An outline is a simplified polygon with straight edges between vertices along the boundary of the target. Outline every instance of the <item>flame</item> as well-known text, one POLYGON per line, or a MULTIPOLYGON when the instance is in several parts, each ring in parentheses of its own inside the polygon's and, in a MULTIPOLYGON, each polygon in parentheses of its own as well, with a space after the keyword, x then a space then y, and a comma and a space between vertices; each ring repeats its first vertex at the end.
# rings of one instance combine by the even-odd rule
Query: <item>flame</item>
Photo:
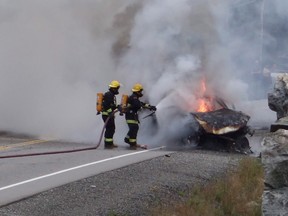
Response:
POLYGON ((202 80, 201 85, 202 89, 201 87, 202 93, 204 93, 206 92, 206 85, 205 80, 202 80))
POLYGON ((197 112, 205 112, 212 111, 213 109, 213 107, 211 103, 211 100, 205 98, 203 99, 199 99, 198 102, 198 107, 197 112))
POLYGON ((205 94, 207 89, 206 87, 206 83, 204 78, 201 82, 201 88, 200 93, 201 97, 202 98, 198 99, 198 105, 197 112, 205 112, 212 111, 213 109, 213 102, 212 104, 213 99, 209 97, 206 97, 205 94))

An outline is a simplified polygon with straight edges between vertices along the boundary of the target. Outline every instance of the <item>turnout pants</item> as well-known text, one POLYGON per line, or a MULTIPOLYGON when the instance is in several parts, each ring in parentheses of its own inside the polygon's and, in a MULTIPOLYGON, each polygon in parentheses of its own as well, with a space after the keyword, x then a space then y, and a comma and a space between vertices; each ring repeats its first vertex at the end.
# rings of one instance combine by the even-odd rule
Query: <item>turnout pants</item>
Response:
MULTIPOLYGON (((111 116, 107 123, 105 128, 104 141, 106 147, 109 146, 113 145, 113 138, 115 131, 115 120, 114 115, 112 118, 111 116)), ((102 115, 102 118, 104 122, 104 124, 107 119, 108 119, 108 115, 102 115)))
POLYGON ((125 138, 126 142, 128 139, 128 143, 131 145, 129 146, 136 146, 137 144, 137 136, 139 128, 139 124, 137 123, 128 123, 129 130, 125 138))

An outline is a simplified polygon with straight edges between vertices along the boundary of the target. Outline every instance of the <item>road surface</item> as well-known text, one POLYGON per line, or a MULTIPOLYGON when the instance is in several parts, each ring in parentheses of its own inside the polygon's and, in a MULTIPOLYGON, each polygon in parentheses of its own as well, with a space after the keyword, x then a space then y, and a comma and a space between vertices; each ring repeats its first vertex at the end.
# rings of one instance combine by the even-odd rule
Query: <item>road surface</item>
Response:
MULTIPOLYGON (((75 181, 129 165, 163 155, 169 153, 161 147, 145 150, 140 150, 134 151, 127 149, 123 146, 112 150, 105 150, 101 145, 98 149, 71 153, 60 154, 10 158, 0 159, 0 170, 1 174, 0 181, 0 206, 2 206, 44 191, 75 181)), ((15 155, 31 153, 68 150, 93 147, 92 145, 77 143, 62 142, 50 140, 42 140, 10 137, 4 136, 0 136, 0 156, 9 155, 15 155)))

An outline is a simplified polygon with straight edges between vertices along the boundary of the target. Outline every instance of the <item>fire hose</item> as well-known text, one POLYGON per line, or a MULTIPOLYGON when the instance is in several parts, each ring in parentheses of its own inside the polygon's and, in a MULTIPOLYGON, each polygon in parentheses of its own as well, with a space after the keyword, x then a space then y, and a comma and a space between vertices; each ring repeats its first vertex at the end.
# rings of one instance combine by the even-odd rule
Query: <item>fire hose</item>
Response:
POLYGON ((0 159, 8 158, 25 157, 32 156, 47 155, 58 154, 69 153, 78 152, 82 151, 95 150, 100 146, 104 132, 105 129, 107 124, 111 117, 115 115, 116 112, 118 112, 118 109, 115 109, 112 114, 110 114, 104 123, 104 125, 101 132, 99 141, 97 145, 93 147, 83 148, 69 150, 57 151, 46 152, 30 153, 24 154, 10 155, 0 156, 0 159))

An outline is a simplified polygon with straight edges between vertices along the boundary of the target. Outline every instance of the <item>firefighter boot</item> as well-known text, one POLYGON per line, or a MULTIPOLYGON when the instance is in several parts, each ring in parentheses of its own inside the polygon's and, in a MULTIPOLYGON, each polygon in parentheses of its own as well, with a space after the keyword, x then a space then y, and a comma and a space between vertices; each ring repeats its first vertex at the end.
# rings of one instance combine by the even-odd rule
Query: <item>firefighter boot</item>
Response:
POLYGON ((138 147, 139 146, 135 140, 132 141, 132 143, 130 139, 129 141, 131 151, 132 150, 136 150, 138 147))
POLYGON ((118 145, 111 143, 105 143, 105 149, 111 149, 119 147, 118 146, 118 145))
POLYGON ((115 144, 111 144, 113 145, 105 145, 105 149, 110 149, 117 148, 119 146, 115 144))
POLYGON ((125 137, 124 140, 125 143, 130 144, 129 139, 129 137, 125 137))
POLYGON ((133 150, 137 150, 137 146, 138 147, 136 143, 136 145, 134 144, 130 144, 130 149, 133 150))

